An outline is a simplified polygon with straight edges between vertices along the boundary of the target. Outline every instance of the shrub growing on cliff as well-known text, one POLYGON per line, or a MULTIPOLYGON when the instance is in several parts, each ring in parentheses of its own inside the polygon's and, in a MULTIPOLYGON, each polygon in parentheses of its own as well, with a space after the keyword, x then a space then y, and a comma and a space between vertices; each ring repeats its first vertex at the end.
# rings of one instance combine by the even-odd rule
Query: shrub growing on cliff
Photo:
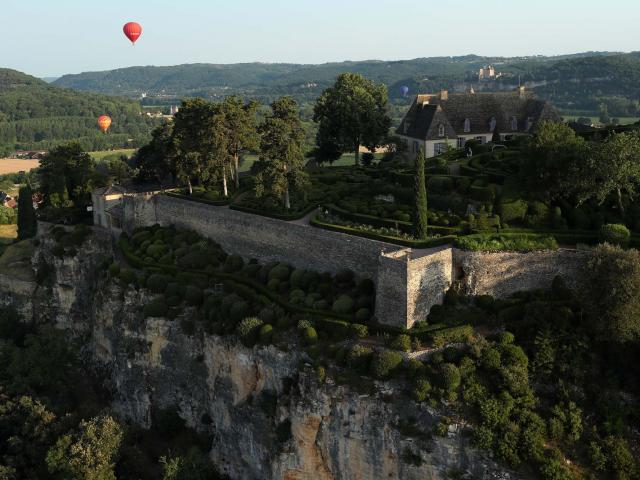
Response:
POLYGON ((255 317, 248 317, 241 321, 237 327, 236 332, 244 345, 250 347, 254 345, 257 341, 260 330, 263 325, 263 321, 255 317))
POLYGON ((160 274, 153 274, 148 277, 146 283, 146 287, 150 290, 155 293, 164 293, 170 280, 170 277, 160 274))
POLYGON ((143 307, 143 312, 146 317, 164 317, 167 313, 168 307, 163 298, 158 298, 153 300, 149 303, 143 307))
POLYGON ((353 299, 347 295, 342 295, 336 299, 333 304, 332 309, 335 313, 345 314, 349 313, 353 309, 354 303, 353 299))
POLYGON ((446 363, 440 367, 439 377, 439 381, 443 389, 449 392, 455 391, 460 385, 461 381, 461 377, 460 373, 458 369, 454 364, 446 363))
POLYGON ((403 359, 402 355, 398 352, 385 350, 375 354, 371 363, 371 374, 376 378, 381 379, 385 379, 390 377, 392 373, 398 369, 402 365, 403 359))
POLYGON ((372 356, 373 356, 373 350, 369 347, 362 345, 354 345, 348 352, 346 355, 346 362, 349 367, 357 371, 366 372, 369 368, 372 356))
POLYGON ((628 245, 630 240, 630 231, 625 225, 617 224, 605 224, 600 228, 599 237, 601 242, 624 247, 628 245))
POLYGON ((411 393, 413 399, 418 402, 422 402, 426 400, 428 395, 432 388, 430 382, 426 378, 420 377, 414 381, 413 387, 411 393))

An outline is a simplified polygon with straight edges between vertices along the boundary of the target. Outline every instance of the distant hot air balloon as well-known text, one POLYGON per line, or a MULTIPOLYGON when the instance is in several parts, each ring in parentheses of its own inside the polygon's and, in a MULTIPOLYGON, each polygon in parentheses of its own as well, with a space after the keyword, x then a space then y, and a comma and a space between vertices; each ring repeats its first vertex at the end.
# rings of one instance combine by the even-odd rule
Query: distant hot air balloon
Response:
POLYGON ((109 116, 105 115, 103 115, 99 117, 97 122, 101 130, 105 133, 106 133, 110 126, 112 122, 112 120, 109 116))
POLYGON ((400 87, 400 91, 403 97, 406 97, 408 94, 410 90, 408 86, 404 85, 400 87))
POLYGON ((142 33, 142 29, 141 25, 135 22, 129 22, 124 25, 123 30, 124 34, 132 42, 132 46, 138 39, 142 33))

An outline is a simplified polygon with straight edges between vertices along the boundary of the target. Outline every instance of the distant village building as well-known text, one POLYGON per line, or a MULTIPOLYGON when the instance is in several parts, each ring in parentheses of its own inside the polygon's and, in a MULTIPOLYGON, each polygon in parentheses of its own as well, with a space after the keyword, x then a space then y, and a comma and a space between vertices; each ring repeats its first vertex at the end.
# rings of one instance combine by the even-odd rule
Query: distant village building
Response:
POLYGON ((18 150, 14 152, 14 153, 12 158, 21 159, 41 159, 49 152, 42 150, 37 151, 25 150, 18 150))
POLYGON ((494 67, 490 65, 484 67, 480 69, 478 75, 478 79, 479 81, 496 79, 501 77, 502 75, 501 73, 497 73, 494 67))
POLYGON ((449 148, 463 148, 468 140, 476 140, 483 144, 491 141, 496 137, 501 141, 510 139, 515 136, 533 134, 539 122, 545 119, 559 121, 560 117, 555 109, 550 103, 536 98, 534 94, 526 91, 524 87, 519 87, 518 91, 502 93, 475 93, 472 89, 469 93, 451 94, 445 89, 438 94, 418 94, 396 132, 406 143, 413 159, 421 149, 427 158, 436 156, 444 152, 449 148))

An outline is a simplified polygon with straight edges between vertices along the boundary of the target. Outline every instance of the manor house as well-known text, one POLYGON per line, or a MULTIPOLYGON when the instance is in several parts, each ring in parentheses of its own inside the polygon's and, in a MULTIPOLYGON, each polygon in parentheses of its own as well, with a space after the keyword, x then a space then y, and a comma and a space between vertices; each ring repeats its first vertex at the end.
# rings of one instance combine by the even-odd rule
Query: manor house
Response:
POLYGON ((534 94, 526 91, 524 87, 519 87, 516 92, 485 93, 476 93, 472 90, 467 93, 452 94, 445 90, 437 94, 418 94, 396 132, 406 143, 413 159, 421 149, 427 158, 436 156, 446 151, 448 147, 462 148, 468 140, 476 140, 484 144, 493 140, 505 141, 519 135, 529 135, 535 132, 537 124, 543 120, 560 121, 558 113, 550 103, 536 98, 534 94))

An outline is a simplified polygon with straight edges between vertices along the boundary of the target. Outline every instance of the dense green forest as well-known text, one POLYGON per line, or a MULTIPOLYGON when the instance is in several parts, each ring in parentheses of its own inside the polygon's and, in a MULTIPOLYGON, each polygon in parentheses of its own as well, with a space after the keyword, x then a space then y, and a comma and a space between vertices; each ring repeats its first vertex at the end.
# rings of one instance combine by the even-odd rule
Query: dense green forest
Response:
POLYGON ((138 146, 148 140, 150 131, 153 126, 153 120, 141 114, 140 103, 128 99, 108 97, 100 94, 84 93, 52 86, 43 81, 17 71, 6 69, 0 69, 0 156, 16 149, 48 149, 62 142, 71 140, 78 141, 85 150, 99 150, 117 147, 138 146), (108 134, 102 134, 96 124, 97 117, 103 114, 111 116, 113 123, 108 134))
POLYGON ((358 73, 378 83, 384 83, 389 87, 390 97, 397 105, 407 105, 411 98, 402 98, 399 86, 408 85, 411 92, 463 88, 476 80, 478 68, 493 63, 505 76, 488 86, 492 89, 511 89, 521 81, 532 86, 539 95, 556 103, 560 108, 569 111, 607 112, 611 115, 622 117, 638 115, 640 57, 637 53, 625 54, 592 52, 582 54, 554 57, 518 57, 512 58, 475 56, 426 58, 397 61, 369 61, 330 63, 319 65, 267 64, 258 63, 225 65, 198 64, 162 67, 134 67, 102 72, 92 72, 64 76, 56 81, 55 85, 87 91, 136 97, 146 92, 145 104, 168 104, 188 95, 215 98, 235 94, 267 103, 282 95, 292 95, 301 105, 313 101, 340 73, 349 72, 358 73))

